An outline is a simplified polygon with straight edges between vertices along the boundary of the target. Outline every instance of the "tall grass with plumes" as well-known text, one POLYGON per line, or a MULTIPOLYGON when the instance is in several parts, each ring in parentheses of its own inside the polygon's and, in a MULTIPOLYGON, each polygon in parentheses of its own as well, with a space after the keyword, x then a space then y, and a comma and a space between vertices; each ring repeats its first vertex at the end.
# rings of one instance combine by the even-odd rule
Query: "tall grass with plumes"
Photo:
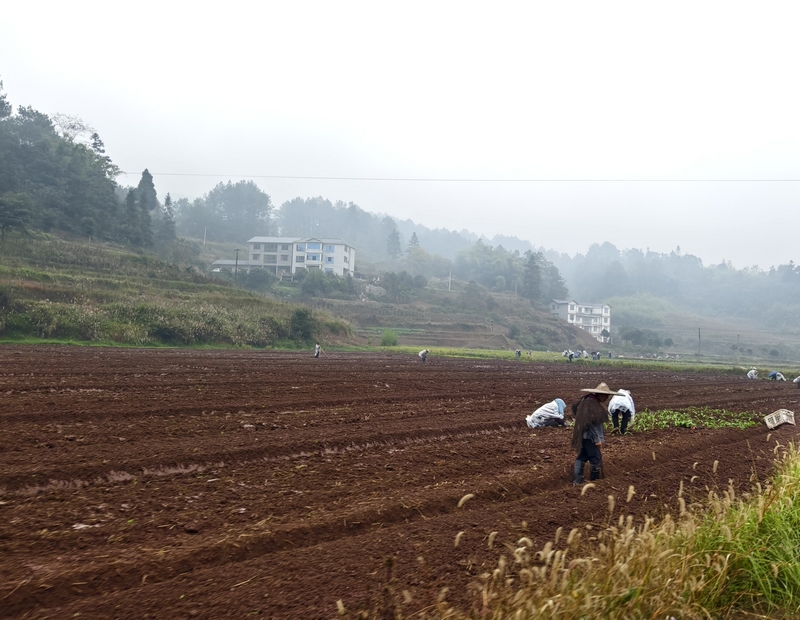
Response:
MULTIPOLYGON (((563 619, 640 619, 779 618, 800 617, 800 454, 794 445, 781 450, 776 446, 778 461, 775 476, 764 487, 759 484, 746 497, 737 497, 733 485, 709 492, 705 502, 690 503, 680 488, 673 514, 658 521, 650 517, 638 525, 623 509, 636 493, 632 486, 623 497, 608 495, 606 523, 598 529, 574 529, 567 533, 558 528, 554 539, 536 551, 528 538, 522 538, 506 549, 493 571, 484 573, 474 585, 474 604, 470 611, 460 610, 448 603, 445 592, 434 606, 406 615, 410 599, 392 601, 390 617, 397 619, 462 620, 469 618, 498 620, 563 619)), ((351 616, 341 600, 338 606, 340 618, 385 617, 384 611, 351 616)))

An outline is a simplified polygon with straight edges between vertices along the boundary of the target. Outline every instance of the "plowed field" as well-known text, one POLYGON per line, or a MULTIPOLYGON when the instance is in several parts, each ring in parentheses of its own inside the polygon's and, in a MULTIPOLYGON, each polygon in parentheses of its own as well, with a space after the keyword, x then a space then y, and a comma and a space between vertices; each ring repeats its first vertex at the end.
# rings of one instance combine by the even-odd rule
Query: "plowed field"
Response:
POLYGON ((745 431, 680 429, 607 438, 605 479, 584 496, 571 483, 570 429, 527 430, 523 416, 557 396, 570 403, 599 382, 632 390, 638 410, 705 406, 765 414, 784 407, 798 412, 800 393, 792 384, 666 371, 593 369, 576 365, 429 358, 425 365, 413 356, 382 354, 328 354, 314 360, 309 353, 155 350, 2 346, 0 360, 0 616, 18 618, 236 618, 257 617, 291 619, 335 618, 337 598, 351 610, 380 611, 385 602, 390 557, 395 579, 390 589, 411 594, 408 613, 431 604, 445 586, 453 603, 468 605, 467 584, 496 563, 505 543, 527 536, 539 547, 561 526, 601 525, 607 517, 607 494, 617 495, 617 505, 639 518, 673 509, 681 480, 690 496, 702 497, 714 486, 748 488, 753 474, 762 479, 771 471, 774 445, 797 438, 796 427, 785 425, 771 432, 763 425, 745 431), (623 502, 629 485, 637 490, 632 502, 623 502), (486 543, 491 531, 499 532, 493 550, 486 543), (458 500, 470 492, 476 496, 459 509, 458 500))

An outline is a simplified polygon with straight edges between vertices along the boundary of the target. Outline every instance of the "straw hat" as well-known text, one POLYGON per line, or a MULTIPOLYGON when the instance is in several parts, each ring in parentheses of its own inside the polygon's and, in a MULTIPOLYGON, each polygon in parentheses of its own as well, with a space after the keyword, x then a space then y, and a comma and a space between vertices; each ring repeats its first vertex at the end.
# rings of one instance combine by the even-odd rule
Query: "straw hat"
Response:
POLYGON ((612 395, 622 395, 621 393, 611 390, 605 382, 601 382, 596 388, 591 388, 581 389, 581 391, 592 393, 612 395))

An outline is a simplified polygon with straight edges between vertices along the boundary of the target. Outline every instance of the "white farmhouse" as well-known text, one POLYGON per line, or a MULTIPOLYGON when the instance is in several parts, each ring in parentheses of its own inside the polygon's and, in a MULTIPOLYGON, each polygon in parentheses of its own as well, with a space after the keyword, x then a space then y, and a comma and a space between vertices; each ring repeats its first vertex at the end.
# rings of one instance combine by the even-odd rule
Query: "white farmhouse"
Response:
POLYGON ((573 300, 555 300, 551 300, 551 314, 566 321, 570 324, 589 332, 600 342, 606 343, 610 341, 610 336, 602 336, 603 331, 611 332, 610 313, 610 306, 606 304, 591 304, 579 303, 573 300))
POLYGON ((353 275, 355 264, 355 249, 342 239, 338 238, 257 237, 253 237, 248 242, 248 268, 265 268, 274 274, 289 273, 293 274, 299 269, 316 269, 339 276, 353 275))

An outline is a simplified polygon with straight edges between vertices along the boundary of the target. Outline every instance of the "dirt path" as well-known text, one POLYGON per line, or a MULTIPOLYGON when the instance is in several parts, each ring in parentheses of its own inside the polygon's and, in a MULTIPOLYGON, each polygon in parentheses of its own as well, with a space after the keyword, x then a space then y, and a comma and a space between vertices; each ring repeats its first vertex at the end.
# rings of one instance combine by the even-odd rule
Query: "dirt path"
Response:
POLYGON ((383 605, 390 557, 396 579, 390 586, 411 595, 410 611, 432 604, 442 587, 449 587, 451 601, 464 603, 469 582, 496 563, 504 544, 528 535, 539 547, 558 529, 606 522, 608 493, 616 496, 618 509, 640 518, 674 509, 681 480, 690 496, 706 497, 708 488, 727 486, 729 478, 743 490, 754 473, 763 480, 771 467, 774 446, 796 438, 796 427, 782 427, 768 435, 765 425, 744 431, 677 430, 610 438, 605 454, 608 476, 583 497, 572 485, 569 429, 528 430, 523 416, 558 395, 569 403, 600 381, 632 390, 639 410, 702 405, 765 414, 782 407, 798 411, 800 391, 788 384, 688 373, 621 370, 599 371, 576 366, 429 358, 425 365, 409 356, 332 353, 316 361, 310 354, 3 346, 0 355, 0 617, 165 618, 334 618, 338 598, 350 609, 377 610, 383 605), (636 488, 634 500, 625 505, 628 484, 636 488), (460 509, 457 501, 469 492, 476 496, 460 509), (494 550, 487 547, 488 534, 498 531, 494 550), (452 542, 463 531, 458 548, 452 542))

